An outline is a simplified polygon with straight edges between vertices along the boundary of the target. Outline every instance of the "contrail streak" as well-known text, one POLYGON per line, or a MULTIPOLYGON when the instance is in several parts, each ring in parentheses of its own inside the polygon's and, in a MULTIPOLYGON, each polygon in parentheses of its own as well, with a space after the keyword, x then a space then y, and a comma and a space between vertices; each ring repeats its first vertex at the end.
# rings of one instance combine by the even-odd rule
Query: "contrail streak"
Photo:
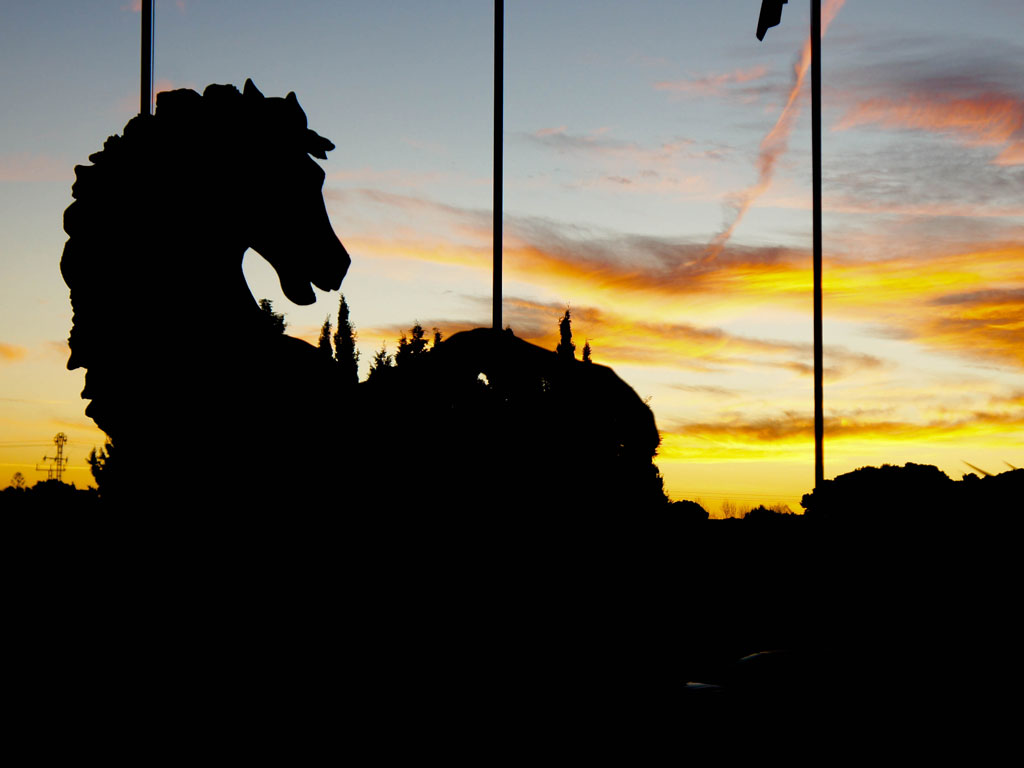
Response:
MULTIPOLYGON (((754 201, 770 186, 778 158, 785 152, 799 109, 798 97, 810 65, 811 53, 811 41, 809 35, 795 64, 793 83, 786 103, 775 125, 762 141, 757 163, 758 179, 756 183, 742 191, 734 204, 735 214, 732 222, 712 239, 703 261, 711 261, 721 254, 733 233, 754 201)), ((821 30, 823 36, 846 0, 826 0, 822 13, 821 30)))

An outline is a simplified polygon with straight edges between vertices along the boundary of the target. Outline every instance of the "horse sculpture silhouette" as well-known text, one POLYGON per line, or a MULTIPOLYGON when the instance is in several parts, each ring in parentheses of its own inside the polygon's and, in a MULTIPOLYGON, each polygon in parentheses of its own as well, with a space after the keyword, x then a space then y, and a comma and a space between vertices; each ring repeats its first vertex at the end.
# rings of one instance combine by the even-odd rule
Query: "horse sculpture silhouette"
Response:
POLYGON ((115 442, 117 475, 122 499, 148 506, 184 506, 211 497, 222 509, 258 509, 339 496, 343 484, 359 482, 365 494, 386 492, 373 502, 390 511, 415 509, 428 497, 452 510, 580 510, 657 505, 664 501, 660 476, 652 460, 660 439, 649 407, 607 367, 564 358, 503 332, 479 329, 454 335, 425 357, 374 383, 346 387, 334 362, 309 344, 276 331, 250 293, 240 265, 246 248, 254 249, 274 266, 286 297, 302 305, 316 300, 310 284, 329 291, 339 287, 351 260, 328 221, 322 193, 324 173, 310 156, 324 158, 333 145, 309 129, 295 96, 266 99, 249 80, 241 93, 229 84, 160 93, 155 114, 135 117, 76 173, 73 204, 64 213, 68 239, 60 266, 75 309, 68 368, 86 367, 86 412, 115 442), (425 461, 444 469, 428 487, 416 479, 425 461))
POLYGON ((218 484, 236 487, 270 472, 287 476, 325 439, 318 427, 333 389, 330 371, 308 343, 272 332, 249 290, 241 268, 245 250, 252 247, 275 268, 286 297, 301 305, 316 300, 310 283, 324 290, 338 289, 351 260, 330 226, 321 191, 325 173, 310 156, 325 159, 333 144, 311 130, 293 92, 284 98, 265 98, 249 80, 241 93, 231 85, 209 85, 201 95, 189 89, 159 93, 155 115, 138 115, 89 158, 93 165, 77 166, 72 205, 64 213, 64 228, 69 236, 60 265, 74 309, 68 369, 87 368, 83 397, 92 401, 85 412, 116 442, 120 476, 141 479, 152 475, 145 469, 161 463, 178 468, 179 480, 216 474, 218 484), (302 458, 288 458, 301 445, 302 458))

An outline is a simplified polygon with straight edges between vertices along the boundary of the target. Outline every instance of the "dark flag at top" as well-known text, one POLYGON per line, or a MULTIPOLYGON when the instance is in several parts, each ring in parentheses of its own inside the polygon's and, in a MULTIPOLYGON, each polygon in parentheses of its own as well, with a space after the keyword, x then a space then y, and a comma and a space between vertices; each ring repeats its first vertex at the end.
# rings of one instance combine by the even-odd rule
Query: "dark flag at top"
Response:
POLYGON ((788 2, 788 0, 763 0, 757 27, 756 34, 758 40, 762 42, 768 28, 778 25, 781 20, 782 6, 788 2))

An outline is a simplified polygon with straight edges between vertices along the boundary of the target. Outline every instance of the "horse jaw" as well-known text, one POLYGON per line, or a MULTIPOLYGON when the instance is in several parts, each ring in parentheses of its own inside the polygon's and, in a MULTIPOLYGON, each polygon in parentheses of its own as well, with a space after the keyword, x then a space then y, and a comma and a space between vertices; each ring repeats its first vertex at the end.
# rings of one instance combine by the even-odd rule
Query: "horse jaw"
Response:
POLYGON ((309 305, 315 303, 316 297, 309 281, 297 276, 290 276, 283 274, 279 271, 280 284, 283 292, 290 301, 297 305, 309 305))
POLYGON ((292 302, 298 305, 311 305, 317 300, 312 285, 324 291, 339 290, 352 260, 340 240, 331 231, 330 238, 325 237, 315 248, 308 241, 292 244, 292 255, 283 253, 277 248, 267 248, 265 252, 254 245, 254 250, 264 257, 277 273, 283 293, 292 302))
POLYGON ((288 299, 297 305, 309 305, 317 300, 310 284, 325 291, 338 291, 351 263, 351 258, 332 228, 320 188, 323 182, 323 171, 310 160, 312 177, 304 194, 297 194, 283 205, 247 211, 245 215, 252 224, 248 245, 265 259, 277 273, 282 290, 288 299))

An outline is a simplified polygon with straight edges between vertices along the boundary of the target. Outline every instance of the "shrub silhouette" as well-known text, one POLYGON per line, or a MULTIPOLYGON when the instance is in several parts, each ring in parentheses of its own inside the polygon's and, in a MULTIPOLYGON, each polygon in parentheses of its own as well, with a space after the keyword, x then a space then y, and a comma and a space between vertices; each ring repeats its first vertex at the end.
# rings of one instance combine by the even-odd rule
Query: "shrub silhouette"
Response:
POLYGON ((701 505, 696 502, 688 500, 680 500, 671 502, 669 512, 674 516, 678 516, 679 520, 684 523, 706 522, 709 518, 709 514, 701 505))

